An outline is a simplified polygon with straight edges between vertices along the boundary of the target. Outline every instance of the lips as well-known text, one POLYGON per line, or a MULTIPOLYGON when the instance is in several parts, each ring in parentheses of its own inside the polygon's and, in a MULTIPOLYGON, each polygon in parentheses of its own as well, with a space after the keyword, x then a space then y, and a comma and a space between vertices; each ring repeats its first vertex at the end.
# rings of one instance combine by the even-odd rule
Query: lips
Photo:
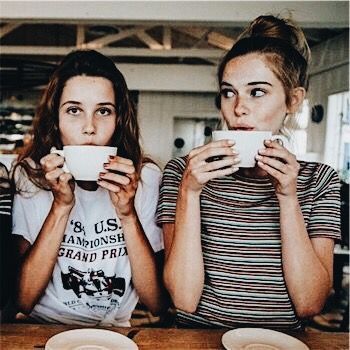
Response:
POLYGON ((247 125, 237 125, 239 126, 235 126, 231 129, 233 130, 242 131, 253 131, 254 129, 254 127, 247 125))

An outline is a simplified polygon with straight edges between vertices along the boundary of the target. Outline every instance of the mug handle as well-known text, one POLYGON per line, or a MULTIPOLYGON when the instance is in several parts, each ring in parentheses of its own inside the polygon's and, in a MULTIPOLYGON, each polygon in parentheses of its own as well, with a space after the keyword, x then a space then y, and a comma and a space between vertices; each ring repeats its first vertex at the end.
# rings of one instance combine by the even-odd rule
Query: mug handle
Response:
MULTIPOLYGON (((58 150, 54 147, 52 147, 50 151, 50 154, 57 154, 63 157, 64 157, 64 151, 62 150, 58 150)), ((62 169, 65 173, 69 173, 70 172, 66 164, 66 162, 64 162, 64 164, 62 168, 62 169)))
POLYGON ((283 146, 284 146, 285 140, 286 142, 285 136, 281 135, 272 135, 270 139, 272 141, 273 141, 277 140, 280 145, 283 146))

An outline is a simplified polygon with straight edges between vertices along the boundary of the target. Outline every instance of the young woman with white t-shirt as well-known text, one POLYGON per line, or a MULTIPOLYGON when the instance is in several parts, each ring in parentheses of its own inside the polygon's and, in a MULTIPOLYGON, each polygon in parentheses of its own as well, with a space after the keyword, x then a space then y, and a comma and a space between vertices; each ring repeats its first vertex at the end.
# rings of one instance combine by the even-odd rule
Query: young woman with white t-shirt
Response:
POLYGON ((167 307, 167 297, 161 282, 161 270, 157 259, 163 248, 162 232, 155 222, 155 214, 161 170, 143 156, 139 141, 139 129, 124 77, 110 59, 95 51, 83 50, 70 53, 63 60, 53 74, 44 92, 35 117, 32 142, 20 157, 13 172, 18 192, 14 197, 13 232, 17 238, 19 251, 22 258, 18 281, 17 305, 20 311, 41 322, 89 325, 104 325, 127 326, 138 299, 155 315, 167 307), (64 145, 85 145, 118 146, 118 155, 109 157, 97 182, 75 181, 71 174, 62 170, 64 158, 56 154, 50 154, 51 148, 62 149, 64 145))

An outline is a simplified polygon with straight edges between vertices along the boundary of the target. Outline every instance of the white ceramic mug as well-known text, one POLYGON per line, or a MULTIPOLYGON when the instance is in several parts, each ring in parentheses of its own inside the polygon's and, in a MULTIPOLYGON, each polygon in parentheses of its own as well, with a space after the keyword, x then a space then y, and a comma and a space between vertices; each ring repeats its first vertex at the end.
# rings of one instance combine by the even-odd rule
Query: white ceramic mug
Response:
POLYGON ((221 130, 219 131, 212 131, 212 137, 213 141, 223 140, 225 139, 229 140, 233 140, 236 144, 232 147, 237 150, 239 154, 238 156, 241 160, 237 166, 247 168, 254 167, 256 163, 255 157, 258 153, 258 150, 265 147, 264 144, 264 140, 274 140, 279 139, 283 144, 283 136, 279 135, 272 135, 272 131, 247 131, 225 130, 221 130))
POLYGON ((117 155, 117 147, 88 145, 68 145, 63 147, 63 150, 58 150, 54 149, 50 152, 58 154, 65 158, 65 162, 63 168, 64 172, 70 172, 76 180, 87 181, 97 181, 99 177, 100 172, 104 171, 103 163, 107 163, 110 155, 117 155))

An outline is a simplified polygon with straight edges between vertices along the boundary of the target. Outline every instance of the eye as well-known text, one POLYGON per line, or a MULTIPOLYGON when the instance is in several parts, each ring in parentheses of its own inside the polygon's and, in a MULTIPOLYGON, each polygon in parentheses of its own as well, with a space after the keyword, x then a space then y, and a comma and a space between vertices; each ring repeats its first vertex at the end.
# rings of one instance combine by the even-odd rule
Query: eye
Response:
POLYGON ((108 116, 112 114, 112 110, 108 108, 104 107, 100 108, 97 112, 99 115, 104 116, 108 116))
POLYGON ((234 96, 234 92, 232 90, 228 89, 222 89, 220 92, 221 96, 225 97, 226 98, 230 98, 234 96))
POLYGON ((73 106, 74 107, 70 107, 67 109, 67 113, 75 116, 79 114, 81 110, 80 108, 73 106))
POLYGON ((266 91, 262 90, 263 89, 255 88, 257 89, 253 89, 251 92, 251 96, 256 97, 260 97, 266 94, 266 91))

